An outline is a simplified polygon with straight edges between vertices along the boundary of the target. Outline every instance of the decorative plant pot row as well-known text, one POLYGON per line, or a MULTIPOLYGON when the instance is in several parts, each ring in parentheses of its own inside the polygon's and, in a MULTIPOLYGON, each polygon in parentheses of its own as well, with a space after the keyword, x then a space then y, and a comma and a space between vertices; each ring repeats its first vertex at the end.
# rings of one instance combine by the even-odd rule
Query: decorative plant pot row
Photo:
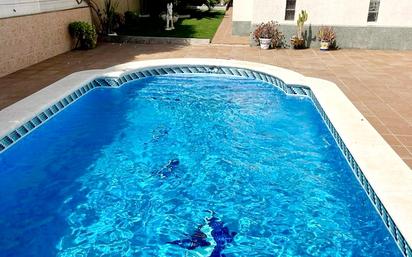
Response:
MULTIPOLYGON (((272 39, 268 38, 259 38, 259 44, 261 49, 266 50, 270 49, 272 41, 272 39)), ((324 51, 328 51, 330 49, 331 41, 321 40, 320 45, 320 50, 324 51)), ((302 39, 303 43, 299 45, 304 45, 304 39, 303 41, 302 39)))
MULTIPOLYGON (((279 29, 279 24, 274 21, 268 21, 270 22, 262 23, 256 27, 253 33, 253 37, 256 42, 260 45, 261 49, 267 50, 272 47, 276 48, 283 45, 284 35, 279 29)), ((304 36, 304 24, 308 18, 308 13, 302 9, 297 20, 297 35, 294 35, 290 40, 291 46, 295 49, 302 49, 306 47, 304 36)), ((326 51, 330 49, 331 44, 335 42, 336 35, 332 27, 328 26, 321 26, 317 34, 317 38, 320 42, 320 50, 326 51)))

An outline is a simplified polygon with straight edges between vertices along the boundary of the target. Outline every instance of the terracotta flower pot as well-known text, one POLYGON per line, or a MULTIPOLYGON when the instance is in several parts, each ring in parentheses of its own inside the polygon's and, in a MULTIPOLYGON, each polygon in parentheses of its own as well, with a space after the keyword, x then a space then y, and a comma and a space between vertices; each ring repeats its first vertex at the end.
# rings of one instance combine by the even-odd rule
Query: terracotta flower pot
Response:
POLYGON ((263 38, 259 38, 259 41, 261 49, 262 49, 266 50, 270 48, 271 43, 272 39, 263 38))

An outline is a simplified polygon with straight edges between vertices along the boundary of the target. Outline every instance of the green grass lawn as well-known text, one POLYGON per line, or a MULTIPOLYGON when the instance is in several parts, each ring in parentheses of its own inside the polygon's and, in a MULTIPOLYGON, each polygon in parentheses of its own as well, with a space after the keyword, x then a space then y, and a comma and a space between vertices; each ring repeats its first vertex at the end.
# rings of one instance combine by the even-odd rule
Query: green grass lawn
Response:
POLYGON ((128 24, 120 28, 118 32, 121 35, 143 36, 164 37, 196 38, 212 39, 224 16, 224 11, 199 11, 191 13, 191 18, 183 19, 179 19, 175 26, 175 30, 167 31, 165 29, 166 22, 158 18, 141 18, 131 24, 128 24))

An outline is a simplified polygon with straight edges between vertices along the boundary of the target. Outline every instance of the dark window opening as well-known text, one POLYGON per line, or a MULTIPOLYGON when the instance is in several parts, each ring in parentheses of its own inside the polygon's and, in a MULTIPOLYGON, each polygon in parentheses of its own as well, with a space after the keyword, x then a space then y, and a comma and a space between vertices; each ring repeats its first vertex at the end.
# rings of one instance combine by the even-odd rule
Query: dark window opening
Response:
POLYGON ((285 20, 294 20, 295 16, 296 0, 286 0, 286 5, 285 16, 285 20))
POLYGON ((370 22, 376 22, 378 18, 379 7, 380 5, 380 0, 370 0, 370 2, 368 14, 367 21, 370 22))

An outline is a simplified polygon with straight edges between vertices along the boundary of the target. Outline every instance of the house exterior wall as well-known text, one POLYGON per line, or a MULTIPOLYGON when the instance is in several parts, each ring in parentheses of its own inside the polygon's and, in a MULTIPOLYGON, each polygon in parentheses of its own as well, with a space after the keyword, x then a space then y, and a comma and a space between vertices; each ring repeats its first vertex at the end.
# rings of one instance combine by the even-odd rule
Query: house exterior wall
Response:
POLYGON ((295 33, 296 29, 296 21, 298 14, 301 10, 306 10, 309 15, 307 23, 307 31, 312 37, 309 45, 317 47, 318 45, 314 39, 319 26, 324 25, 329 25, 334 26, 337 34, 337 43, 342 47, 385 49, 412 49, 412 0, 381 0, 377 22, 367 22, 368 13, 370 0, 336 0, 332 1, 318 0, 296 0, 295 21, 285 21, 285 16, 286 0, 234 0, 233 9, 233 13, 242 13, 242 15, 233 15, 233 34, 238 35, 249 35, 254 26, 262 22, 273 20, 278 21, 287 39, 295 33))
POLYGON ((73 43, 68 31, 68 23, 75 21, 84 21, 91 22, 90 8, 86 7, 71 9, 16 17, 4 18, 0 19, 0 77, 65 52, 70 51, 73 43))
POLYGON ((233 15, 232 19, 236 21, 249 21, 249 23, 252 19, 253 8, 254 4, 254 0, 235 0, 233 3, 233 15))
POLYGON ((412 0, 381 0, 380 7, 379 15, 377 25, 384 26, 409 27, 412 27, 412 0))
POLYGON ((235 24, 236 25, 231 28, 233 29, 232 33, 235 35, 240 35, 249 34, 251 23, 253 16, 253 5, 254 1, 252 0, 237 0, 233 2, 233 14, 232 20, 234 25, 235 24))

